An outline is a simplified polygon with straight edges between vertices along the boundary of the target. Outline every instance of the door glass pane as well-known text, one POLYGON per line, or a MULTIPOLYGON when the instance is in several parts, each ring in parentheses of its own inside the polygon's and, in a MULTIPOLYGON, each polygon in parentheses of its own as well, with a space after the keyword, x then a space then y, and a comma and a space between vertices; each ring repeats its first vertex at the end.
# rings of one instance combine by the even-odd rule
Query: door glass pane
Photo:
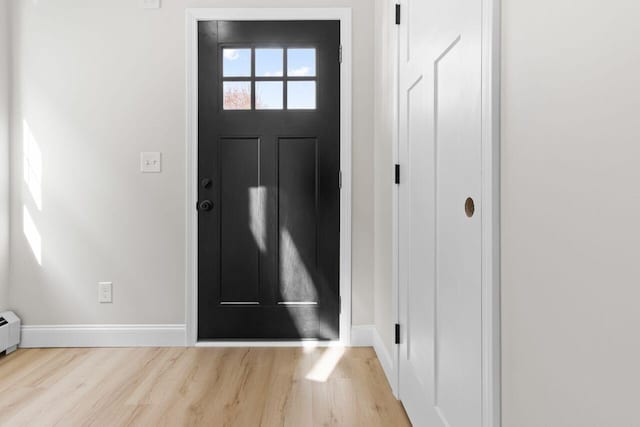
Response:
POLYGON ((316 76, 316 49, 288 49, 287 54, 287 75, 292 77, 299 76, 316 76))
POLYGON ((228 110, 251 110, 251 82, 247 81, 225 81, 223 84, 223 109, 228 110))
POLYGON ((287 109, 316 109, 316 81, 289 81, 287 84, 287 109))
POLYGON ((256 76, 265 77, 276 77, 283 76, 283 49, 256 49, 255 51, 256 71, 255 69, 256 76))
POLYGON ((223 48, 223 77, 251 77, 251 49, 241 49, 223 48))
POLYGON ((256 109, 283 109, 283 81, 278 81, 274 82, 268 81, 256 81, 256 109))

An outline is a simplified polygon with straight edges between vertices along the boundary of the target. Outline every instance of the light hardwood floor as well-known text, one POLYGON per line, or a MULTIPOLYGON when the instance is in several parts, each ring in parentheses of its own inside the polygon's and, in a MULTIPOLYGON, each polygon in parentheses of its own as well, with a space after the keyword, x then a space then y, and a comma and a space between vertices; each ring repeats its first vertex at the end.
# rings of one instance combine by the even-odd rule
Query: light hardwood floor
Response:
POLYGON ((5 426, 116 426, 129 425, 152 426, 158 425, 175 426, 191 425, 218 426, 405 426, 409 424, 401 405, 393 396, 373 349, 366 348, 336 349, 326 348, 307 349, 297 348, 136 348, 132 349, 43 349, 19 350, 10 356, 0 356, 0 425, 5 426))

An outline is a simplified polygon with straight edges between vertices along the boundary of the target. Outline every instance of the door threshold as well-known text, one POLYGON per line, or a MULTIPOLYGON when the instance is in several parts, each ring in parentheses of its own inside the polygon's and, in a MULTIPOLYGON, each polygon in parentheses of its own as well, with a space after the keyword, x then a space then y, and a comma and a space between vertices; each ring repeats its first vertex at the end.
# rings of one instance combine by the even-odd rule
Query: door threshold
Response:
POLYGON ((310 340, 297 340, 275 341, 258 341, 254 340, 250 341, 241 341, 235 340, 231 341, 213 340, 201 340, 196 342, 195 346, 198 347, 282 347, 298 347, 305 348, 328 347, 346 347, 346 345, 340 341, 329 341, 309 339, 310 340))

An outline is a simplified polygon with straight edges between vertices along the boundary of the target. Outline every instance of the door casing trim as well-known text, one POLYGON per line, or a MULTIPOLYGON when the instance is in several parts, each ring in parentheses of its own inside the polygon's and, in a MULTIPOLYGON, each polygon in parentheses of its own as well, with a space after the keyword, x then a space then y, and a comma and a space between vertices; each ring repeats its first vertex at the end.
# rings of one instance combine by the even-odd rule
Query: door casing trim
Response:
MULTIPOLYGON (((197 197, 198 133, 198 75, 197 26, 199 21, 220 20, 265 21, 284 20, 340 20, 340 35, 342 50, 342 61, 340 75, 340 165, 342 176, 342 184, 340 192, 340 290, 341 301, 340 320, 340 337, 338 341, 322 342, 328 345, 340 345, 349 346, 351 342, 351 262, 352 160, 352 17, 351 8, 187 8, 186 13, 186 179, 186 293, 185 302, 187 346, 207 345, 197 340, 198 298, 198 218, 196 208, 197 197)), ((283 341, 260 341, 260 345, 282 345, 283 341)), ((244 342, 234 340, 227 343, 237 345, 244 342)), ((215 340, 215 345, 223 345, 227 342, 215 340)), ((299 340, 288 342, 291 344, 303 342, 299 340)), ((304 340, 306 344, 314 340, 304 340)))
MULTIPOLYGON (((481 75, 481 124, 482 128, 481 145, 482 182, 481 219, 482 276, 481 280, 482 306, 482 363, 482 427, 499 427, 501 423, 501 363, 500 246, 500 154, 501 44, 501 0, 481 0, 482 6, 481 75)), ((392 219, 393 223, 392 240, 392 318, 397 324, 400 320, 399 311, 399 206, 399 187, 394 184, 392 192, 393 196, 392 219)), ((392 34, 394 38, 391 44, 394 48, 394 71, 393 164, 399 164, 399 86, 400 44, 399 29, 397 25, 392 34)), ((400 399, 399 368, 400 359, 399 346, 395 344, 392 354, 392 373, 389 378, 394 395, 400 399)), ((394 8, 397 3, 406 6, 406 0, 387 0, 385 7, 394 8)), ((407 7, 401 7, 401 13, 406 13, 407 7)))

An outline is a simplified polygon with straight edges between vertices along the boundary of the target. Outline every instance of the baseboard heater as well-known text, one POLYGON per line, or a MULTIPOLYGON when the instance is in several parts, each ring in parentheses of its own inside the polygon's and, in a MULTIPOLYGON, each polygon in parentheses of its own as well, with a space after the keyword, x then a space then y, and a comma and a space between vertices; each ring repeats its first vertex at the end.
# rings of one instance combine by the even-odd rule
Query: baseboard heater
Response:
POLYGON ((21 324, 20 319, 12 312, 8 311, 6 312, 0 312, 0 353, 4 352, 9 354, 16 350, 20 340, 20 326, 21 324))

